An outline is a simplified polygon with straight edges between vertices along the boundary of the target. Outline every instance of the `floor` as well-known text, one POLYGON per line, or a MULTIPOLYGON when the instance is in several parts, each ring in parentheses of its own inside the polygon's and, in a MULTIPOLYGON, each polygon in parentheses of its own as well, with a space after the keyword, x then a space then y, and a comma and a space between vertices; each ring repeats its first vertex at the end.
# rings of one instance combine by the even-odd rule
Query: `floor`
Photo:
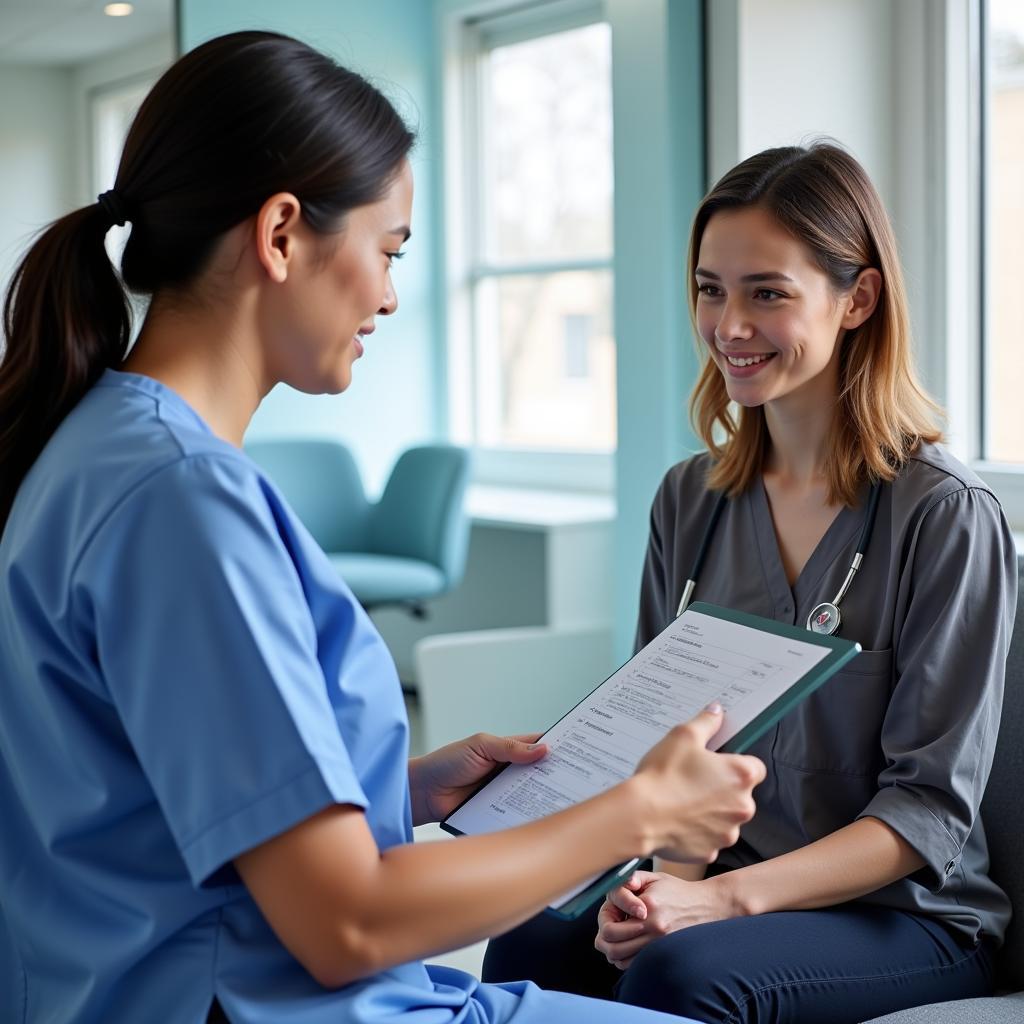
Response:
MULTIPOLYGON (((479 943, 475 945, 439 956, 430 957, 430 962, 442 964, 469 972, 479 977, 485 943, 479 943)), ((410 725, 410 751, 413 756, 423 752, 421 734, 421 719, 414 694, 406 693, 406 703, 410 725)), ((432 824, 417 827, 414 831, 416 842, 438 841, 449 842, 455 840, 437 826, 432 824)))

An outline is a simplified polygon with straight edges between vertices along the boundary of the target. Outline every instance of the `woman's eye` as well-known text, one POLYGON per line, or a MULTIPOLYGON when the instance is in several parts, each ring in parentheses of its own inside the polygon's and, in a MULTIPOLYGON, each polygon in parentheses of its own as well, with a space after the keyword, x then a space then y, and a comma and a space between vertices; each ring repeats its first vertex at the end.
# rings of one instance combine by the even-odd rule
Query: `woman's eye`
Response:
POLYGON ((697 286, 698 293, 707 297, 718 297, 721 293, 719 288, 713 284, 703 283, 697 286))
POLYGON ((385 254, 387 257, 389 265, 393 265, 394 261, 402 259, 405 255, 405 251, 396 251, 392 252, 386 252, 385 254))
POLYGON ((755 298, 770 302, 784 297, 780 292, 770 289, 758 289, 755 293, 755 298))

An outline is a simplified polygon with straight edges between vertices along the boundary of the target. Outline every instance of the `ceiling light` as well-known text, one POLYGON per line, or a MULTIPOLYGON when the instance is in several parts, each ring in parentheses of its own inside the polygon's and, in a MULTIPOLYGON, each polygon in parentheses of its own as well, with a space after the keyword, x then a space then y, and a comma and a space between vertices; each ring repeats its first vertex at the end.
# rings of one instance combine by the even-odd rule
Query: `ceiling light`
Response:
POLYGON ((104 6, 104 13, 109 16, 114 17, 120 17, 127 16, 133 13, 134 7, 132 3, 122 2, 116 3, 109 3, 104 6))

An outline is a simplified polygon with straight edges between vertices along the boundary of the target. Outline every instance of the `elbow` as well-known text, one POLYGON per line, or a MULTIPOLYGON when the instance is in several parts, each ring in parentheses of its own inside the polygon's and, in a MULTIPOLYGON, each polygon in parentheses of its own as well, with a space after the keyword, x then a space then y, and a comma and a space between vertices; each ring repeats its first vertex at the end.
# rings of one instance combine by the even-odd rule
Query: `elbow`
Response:
POLYGON ((389 965, 381 954, 381 946, 367 930, 350 922, 336 928, 332 935, 312 945, 296 957, 318 984, 327 989, 337 989, 375 974, 389 965))

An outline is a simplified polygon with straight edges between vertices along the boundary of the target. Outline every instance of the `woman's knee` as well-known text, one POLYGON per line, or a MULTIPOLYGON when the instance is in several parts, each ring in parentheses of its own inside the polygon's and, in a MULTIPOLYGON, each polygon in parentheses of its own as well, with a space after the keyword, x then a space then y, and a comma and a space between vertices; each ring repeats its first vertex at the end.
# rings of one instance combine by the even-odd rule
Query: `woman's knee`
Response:
POLYGON ((654 941, 636 956, 620 980, 615 993, 618 1001, 710 1022, 726 1020, 737 1006, 737 994, 730 978, 731 972, 720 947, 715 943, 710 943, 700 934, 701 928, 684 929, 654 941))

